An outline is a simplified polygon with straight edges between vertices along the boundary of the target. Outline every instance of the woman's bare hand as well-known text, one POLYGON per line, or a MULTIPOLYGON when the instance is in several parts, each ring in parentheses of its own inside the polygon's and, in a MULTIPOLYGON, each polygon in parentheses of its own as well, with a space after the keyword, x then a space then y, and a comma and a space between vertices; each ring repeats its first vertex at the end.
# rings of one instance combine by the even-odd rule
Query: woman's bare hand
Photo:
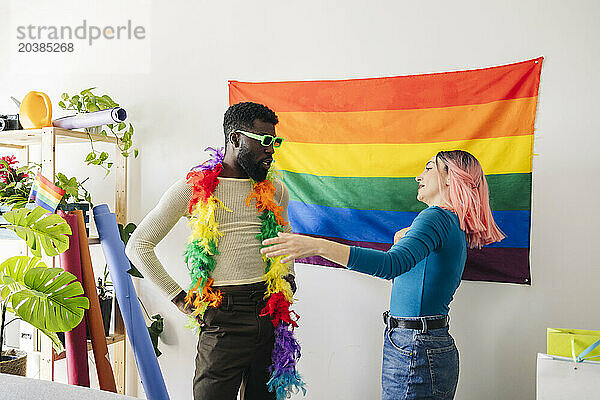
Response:
POLYGON ((277 237, 266 239, 261 243, 265 246, 269 246, 261 249, 261 253, 267 257, 286 256, 280 261, 283 263, 287 263, 299 258, 304 258, 316 255, 318 256, 320 239, 298 234, 288 233, 279 233, 277 237))

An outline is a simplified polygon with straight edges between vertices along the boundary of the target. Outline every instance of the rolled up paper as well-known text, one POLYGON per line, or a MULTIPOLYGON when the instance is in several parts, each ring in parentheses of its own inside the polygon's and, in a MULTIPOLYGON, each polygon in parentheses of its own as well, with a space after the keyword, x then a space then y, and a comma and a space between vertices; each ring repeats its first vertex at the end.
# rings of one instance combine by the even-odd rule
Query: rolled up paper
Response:
MULTIPOLYGON (((89 370, 87 351, 86 327, 84 318, 80 324, 70 331, 65 332, 65 341, 68 383, 72 385, 76 385, 90 387, 89 370)), ((69 237, 69 248, 59 256, 61 266, 64 270, 73 274, 81 284, 82 282, 82 273, 81 268, 77 217, 74 215, 70 215, 58 210, 59 215, 64 218, 70 227, 72 233, 69 237)))
POLYGON ((126 111, 120 107, 114 107, 116 108, 107 109, 94 112, 77 114, 75 115, 59 118, 52 121, 52 126, 66 129, 70 129, 85 128, 123 122, 127 117, 126 111))
POLYGON ((99 235, 101 245, 108 267, 119 306, 122 314, 128 337, 132 347, 142 384, 148 400, 169 400, 165 384, 142 312, 131 278, 127 271, 130 267, 130 263, 125 253, 125 247, 119 232, 115 214, 111 213, 107 205, 103 204, 93 208, 94 219, 99 235))
POLYGON ((94 273, 92 266, 84 220, 83 211, 76 210, 69 213, 75 215, 77 219, 77 223, 83 286, 85 296, 90 300, 90 307, 85 313, 86 321, 90 335, 100 389, 106 391, 117 393, 115 380, 109 357, 108 349, 98 295, 96 288, 94 273))

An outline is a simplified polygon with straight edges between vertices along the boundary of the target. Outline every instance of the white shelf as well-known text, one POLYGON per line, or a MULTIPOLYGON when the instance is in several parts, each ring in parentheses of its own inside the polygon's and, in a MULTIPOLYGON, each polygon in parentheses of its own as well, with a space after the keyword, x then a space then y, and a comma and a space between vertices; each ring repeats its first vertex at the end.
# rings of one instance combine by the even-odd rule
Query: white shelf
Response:
POLYGON ((76 131, 53 127, 24 130, 0 131, 0 147, 19 148, 23 148, 30 145, 38 145, 42 143, 42 135, 54 132, 56 139, 56 143, 79 143, 87 141, 91 138, 95 141, 99 141, 111 143, 117 143, 117 139, 114 137, 97 134, 76 131))

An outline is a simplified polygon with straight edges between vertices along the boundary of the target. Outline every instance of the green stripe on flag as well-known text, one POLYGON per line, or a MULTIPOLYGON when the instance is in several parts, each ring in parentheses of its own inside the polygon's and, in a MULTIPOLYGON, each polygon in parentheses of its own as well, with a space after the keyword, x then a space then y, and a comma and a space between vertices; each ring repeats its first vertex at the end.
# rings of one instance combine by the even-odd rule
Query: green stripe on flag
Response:
POLYGON ((36 197, 48 205, 55 209, 56 209, 57 206, 59 202, 54 198, 50 196, 47 196, 45 193, 38 191, 36 197))
MULTIPOLYGON (((350 177, 332 177, 282 171, 284 181, 290 193, 290 200, 331 207, 338 207, 365 210, 400 211, 422 211, 426 206, 416 200, 417 184, 414 178, 350 177)), ((531 188, 531 174, 526 172, 521 174, 508 174, 490 175, 486 177, 489 184, 492 209, 497 211, 514 210, 530 210, 531 188)))

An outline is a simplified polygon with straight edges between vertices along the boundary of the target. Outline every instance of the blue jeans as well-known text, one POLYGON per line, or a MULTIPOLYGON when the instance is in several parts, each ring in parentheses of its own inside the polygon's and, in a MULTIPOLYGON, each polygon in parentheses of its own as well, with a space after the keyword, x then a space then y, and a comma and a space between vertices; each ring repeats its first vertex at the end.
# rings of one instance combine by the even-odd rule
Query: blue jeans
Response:
POLYGON ((448 327, 429 330, 425 333, 420 330, 401 328, 386 328, 385 333, 383 355, 382 386, 382 400, 419 399, 453 399, 457 385, 459 372, 459 355, 453 339, 448 331, 448 327))

